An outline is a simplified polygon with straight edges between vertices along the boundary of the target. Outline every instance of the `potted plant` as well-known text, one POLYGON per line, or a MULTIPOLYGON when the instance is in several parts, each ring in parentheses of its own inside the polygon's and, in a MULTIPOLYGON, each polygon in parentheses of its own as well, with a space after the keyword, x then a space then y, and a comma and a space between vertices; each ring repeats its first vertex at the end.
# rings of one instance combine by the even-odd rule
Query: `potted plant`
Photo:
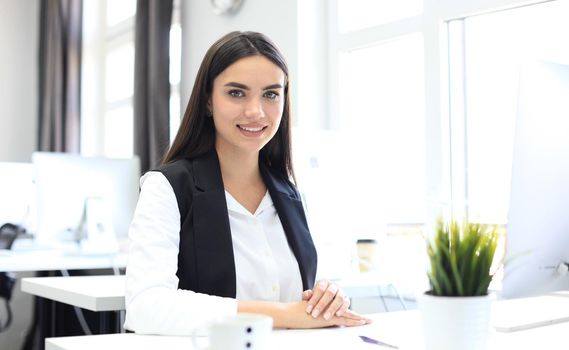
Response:
POLYGON ((428 274, 430 290, 419 297, 418 302, 422 317, 427 350, 469 350, 485 350, 489 327, 490 311, 492 297, 487 291, 493 276, 491 268, 499 238, 498 228, 476 223, 465 222, 461 225, 454 220, 447 224, 439 217, 434 236, 427 240, 427 251, 430 264, 428 274))

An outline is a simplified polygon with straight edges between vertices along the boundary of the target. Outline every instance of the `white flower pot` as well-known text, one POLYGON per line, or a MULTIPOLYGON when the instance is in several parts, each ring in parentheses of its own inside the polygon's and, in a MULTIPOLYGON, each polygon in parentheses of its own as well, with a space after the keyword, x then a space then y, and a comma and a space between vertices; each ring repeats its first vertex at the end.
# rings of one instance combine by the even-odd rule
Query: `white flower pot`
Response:
POLYGON ((425 350, 485 350, 488 336, 489 329, 492 295, 469 297, 445 297, 422 294, 418 299, 418 305, 422 318, 425 343, 425 350))

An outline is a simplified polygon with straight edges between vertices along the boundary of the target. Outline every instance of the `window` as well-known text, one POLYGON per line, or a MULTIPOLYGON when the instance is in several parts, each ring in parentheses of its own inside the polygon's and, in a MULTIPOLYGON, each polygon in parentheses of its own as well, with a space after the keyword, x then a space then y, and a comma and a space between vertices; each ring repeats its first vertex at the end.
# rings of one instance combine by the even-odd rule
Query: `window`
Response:
MULTIPOLYGON (((326 74, 313 73, 314 85, 312 92, 303 84, 303 96, 318 97, 323 85, 329 87, 321 106, 301 106, 300 116, 313 113, 319 120, 319 131, 314 133, 305 127, 299 139, 309 161, 297 168, 315 176, 299 176, 307 197, 307 212, 314 238, 324 251, 319 251, 321 265, 331 265, 330 271, 339 271, 347 244, 353 245, 356 238, 377 235, 382 242, 385 266, 403 294, 425 287, 424 244, 421 233, 430 234, 439 214, 452 214, 457 220, 468 214, 469 219, 491 223, 505 223, 509 193, 509 177, 515 111, 518 61, 531 57, 568 62, 564 33, 569 33, 567 22, 561 19, 568 11, 568 1, 538 1, 508 0, 486 1, 478 0, 366 1, 335 0, 327 3, 329 15, 323 25, 328 36, 325 59, 319 60, 327 65, 326 74)), ((305 69, 299 79, 306 79, 311 70, 305 69)), ((314 49, 314 45, 305 44, 307 50, 314 49)), ((300 126, 311 124, 303 121, 300 126)))
POLYGON ((480 1, 460 1, 410 0, 402 2, 336 0, 330 4, 329 65, 330 92, 328 126, 339 133, 344 145, 357 160, 360 175, 365 182, 375 186, 357 201, 378 209, 390 232, 397 232, 402 225, 420 227, 434 222, 437 214, 451 212, 455 218, 467 217, 471 220, 505 225, 508 211, 510 174, 517 96, 517 82, 520 63, 526 60, 544 59, 562 63, 569 63, 569 46, 565 45, 569 24, 562 18, 569 8, 568 1, 545 1, 529 5, 521 1, 490 4, 480 1))
MULTIPOLYGON (((403 291, 415 290, 408 285, 424 280, 422 228, 427 221, 429 188, 441 188, 428 183, 437 181, 426 169, 429 155, 439 150, 431 139, 440 140, 440 134, 428 135, 427 122, 432 116, 441 117, 438 113, 428 112, 427 97, 438 97, 427 89, 426 81, 432 71, 427 69, 437 57, 426 59, 425 52, 437 47, 424 25, 423 1, 358 1, 336 0, 327 3, 329 11, 327 51, 328 69, 324 74, 314 74, 315 78, 325 79, 326 84, 313 83, 316 91, 324 85, 329 89, 324 99, 326 108, 301 105, 301 118, 311 111, 325 111, 326 117, 319 130, 313 131, 306 127, 307 122, 301 120, 294 145, 309 154, 300 155, 294 159, 309 159, 303 167, 298 165, 300 188, 306 199, 308 218, 312 234, 319 249, 319 274, 330 277, 353 272, 358 267, 355 255, 356 240, 362 238, 378 238, 382 264, 380 273, 396 276, 393 281, 403 291)), ((303 91, 302 96, 319 96, 320 92, 303 91)), ((439 173, 440 158, 439 154, 433 164, 439 173)), ((299 78, 304 80, 311 71, 305 70, 299 78)), ((306 84, 300 87, 306 90, 306 84)))
POLYGON ((385 1, 371 0, 338 0, 338 28, 339 32, 344 33, 372 27, 418 15, 422 12, 423 0, 389 0, 385 1))
MULTIPOLYGON (((84 6, 84 27, 82 113, 82 133, 81 152, 85 155, 102 155, 115 158, 127 158, 133 156, 133 112, 134 66, 134 40, 136 0, 111 1, 107 0, 86 0, 84 6)), ((170 121, 171 135, 174 135, 178 127, 180 118, 180 97, 181 37, 180 2, 175 0, 170 37, 170 81, 171 87, 170 110, 170 121)))
POLYGON ((355 160, 354 167, 360 169, 359 177, 363 177, 361 192, 362 196, 358 201, 364 206, 372 206, 382 211, 382 215, 388 224, 411 224, 425 222, 425 155, 424 151, 425 135, 424 92, 423 39, 421 33, 414 33, 365 48, 340 52, 339 57, 339 93, 340 129, 344 135, 350 135, 347 146, 353 151, 355 160))
POLYGON ((453 171, 453 198, 456 212, 465 214, 473 221, 495 224, 506 224, 507 220, 517 101, 518 84, 520 65, 527 61, 543 60, 569 64, 569 46, 565 44, 569 38, 569 26, 565 14, 569 13, 569 1, 553 1, 544 3, 468 17, 448 22, 451 74, 451 121, 455 126, 452 131, 453 171))
POLYGON ((351 233, 355 238, 365 238, 390 232, 409 232, 425 224, 427 188, 425 166, 426 159, 425 68, 425 43, 421 20, 423 0, 395 1, 357 1, 337 0, 331 6, 332 25, 330 41, 331 52, 330 73, 332 83, 330 124, 346 151, 342 166, 357 170, 358 182, 350 184, 350 189, 341 201, 350 207, 357 203, 357 212, 353 213, 359 221, 367 217, 375 217, 368 224, 355 226, 351 233))
POLYGON ((170 100, 170 143, 174 140, 176 134, 181 120, 181 103, 180 98, 181 84, 181 74, 182 42, 181 11, 180 4, 180 0, 174 0, 174 7, 172 19, 172 24, 170 32, 170 74, 169 78, 171 95, 170 100))
POLYGON ((134 45, 132 41, 132 29, 130 29, 127 37, 125 34, 125 42, 119 42, 113 48, 112 41, 108 42, 111 44, 106 56, 105 68, 106 72, 105 77, 104 124, 104 143, 103 154, 108 157, 121 158, 131 157, 133 154, 133 114, 134 56, 134 45))

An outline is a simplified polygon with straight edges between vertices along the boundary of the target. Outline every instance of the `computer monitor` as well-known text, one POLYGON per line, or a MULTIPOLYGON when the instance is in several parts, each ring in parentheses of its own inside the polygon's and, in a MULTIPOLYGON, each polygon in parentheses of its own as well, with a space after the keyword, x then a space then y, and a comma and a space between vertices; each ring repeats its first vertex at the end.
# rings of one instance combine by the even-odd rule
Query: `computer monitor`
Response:
POLYGON ((72 154, 62 153, 37 152, 32 155, 36 193, 37 226, 35 236, 38 244, 57 245, 61 246, 74 242, 79 243, 82 253, 114 253, 118 248, 117 239, 126 238, 138 197, 139 189, 140 163, 137 157, 129 159, 113 159, 101 157, 86 157, 72 154))
POLYGON ((11 223, 17 225, 22 226, 27 230, 33 229, 33 221, 31 216, 31 212, 33 204, 33 167, 31 163, 4 162, 0 162, 0 172, 2 179, 0 182, 0 225, 7 223, 11 223))
POLYGON ((523 65, 520 76, 520 86, 515 136, 511 184, 511 190, 507 229, 507 237, 502 296, 506 298, 533 296, 561 290, 569 290, 569 275, 566 271, 569 260, 569 65, 544 62, 537 62, 523 65))

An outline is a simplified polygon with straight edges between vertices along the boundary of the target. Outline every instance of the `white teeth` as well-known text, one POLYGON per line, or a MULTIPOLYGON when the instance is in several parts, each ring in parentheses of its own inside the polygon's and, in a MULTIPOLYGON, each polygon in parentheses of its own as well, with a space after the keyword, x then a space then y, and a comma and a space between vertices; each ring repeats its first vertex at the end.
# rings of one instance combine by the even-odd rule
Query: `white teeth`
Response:
POLYGON ((238 126, 242 129, 246 131, 253 132, 258 132, 264 129, 262 128, 264 127, 254 128, 250 128, 242 126, 238 126))

